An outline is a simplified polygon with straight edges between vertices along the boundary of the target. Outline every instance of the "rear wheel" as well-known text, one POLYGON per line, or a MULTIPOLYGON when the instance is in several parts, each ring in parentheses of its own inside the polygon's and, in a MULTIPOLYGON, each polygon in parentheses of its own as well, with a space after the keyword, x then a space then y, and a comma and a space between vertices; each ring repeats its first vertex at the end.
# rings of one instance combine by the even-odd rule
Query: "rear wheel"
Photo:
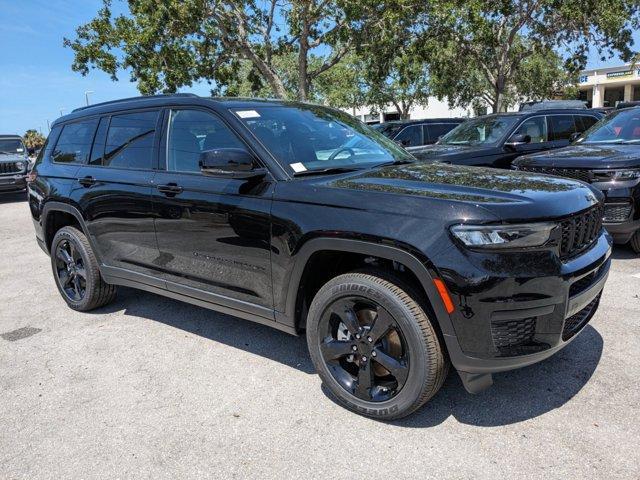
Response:
POLYGON ((639 253, 640 255, 640 230, 639 230, 635 232, 630 241, 630 244, 635 253, 639 253))
POLYGON ((307 340, 312 360, 324 383, 342 405, 366 416, 391 420, 408 415, 424 404, 440 389, 448 371, 448 362, 433 325, 408 288, 397 279, 375 273, 350 273, 336 277, 321 288, 311 304, 307 321, 307 340))
POLYGON ((116 287, 105 283, 100 274, 97 260, 85 235, 75 227, 67 226, 59 230, 54 237, 51 247, 51 259, 53 272, 57 287, 63 298, 71 308, 80 311, 89 311, 105 305, 113 300, 116 294, 116 287))

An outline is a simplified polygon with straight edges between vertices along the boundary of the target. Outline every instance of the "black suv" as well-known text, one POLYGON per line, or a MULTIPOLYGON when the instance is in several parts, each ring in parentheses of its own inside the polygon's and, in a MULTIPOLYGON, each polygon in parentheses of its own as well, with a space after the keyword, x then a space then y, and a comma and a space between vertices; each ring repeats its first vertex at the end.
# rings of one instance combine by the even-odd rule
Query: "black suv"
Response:
POLYGON ((26 188, 26 178, 29 165, 28 153, 20 135, 0 135, 0 192, 9 192, 23 190, 26 188))
POLYGON ((464 122, 464 119, 454 118, 434 118, 432 119, 392 121, 376 125, 372 127, 402 146, 410 152, 419 150, 422 146, 434 144, 441 137, 460 124, 464 122))
POLYGON ((83 311, 99 308, 113 299, 118 285, 134 287, 265 324, 295 335, 305 331, 310 355, 325 385, 344 406, 367 415, 391 419, 412 413, 438 391, 453 363, 470 393, 490 386, 493 374, 543 360, 561 349, 583 328, 596 311, 610 264, 610 238, 601 227, 602 193, 577 181, 516 172, 415 162, 400 146, 341 111, 313 105, 262 100, 204 98, 179 95, 131 99, 83 108, 57 120, 29 179, 29 201, 39 245, 49 254, 56 285, 70 308, 83 311))
POLYGON ((553 110, 535 110, 487 115, 468 120, 448 133, 434 145, 412 151, 413 155, 424 161, 436 161, 453 164, 502 168, 510 168, 513 159, 525 154, 564 147, 569 144, 573 135, 585 131, 597 122, 604 114, 598 111, 582 109, 555 109, 553 110))
POLYGON ((640 106, 614 112, 602 120, 580 138, 571 146, 551 152, 546 152, 534 155, 524 156, 514 162, 514 168, 520 170, 554 175, 578 179, 589 183, 605 193, 604 220, 606 229, 610 232, 615 242, 623 244, 629 242, 635 252, 640 253, 640 106))

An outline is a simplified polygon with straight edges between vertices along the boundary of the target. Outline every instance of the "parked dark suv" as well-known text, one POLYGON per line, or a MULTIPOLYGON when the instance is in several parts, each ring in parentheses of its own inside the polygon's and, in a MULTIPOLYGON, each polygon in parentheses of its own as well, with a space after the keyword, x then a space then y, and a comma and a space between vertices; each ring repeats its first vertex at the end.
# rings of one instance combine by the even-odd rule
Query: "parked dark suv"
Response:
POLYGON ((604 115, 600 112, 583 109, 555 109, 553 110, 529 110, 518 112, 487 115, 467 120, 440 139, 437 144, 413 150, 412 154, 422 161, 436 161, 453 164, 502 168, 510 168, 512 161, 521 155, 568 146, 573 135, 585 131, 598 121, 604 115))
POLYGON ((20 135, 0 135, 0 193, 17 191, 26 189, 26 177, 29 164, 28 153, 20 135))
POLYGON ((573 178, 587 182, 605 193, 604 216, 605 227, 611 234, 616 243, 629 243, 636 252, 640 254, 640 107, 615 111, 595 125, 572 145, 559 150, 521 157, 514 162, 514 169, 573 178))
POLYGON ((408 151, 416 151, 426 145, 432 145, 441 137, 463 122, 465 119, 455 118, 434 118, 432 119, 391 121, 376 125, 372 127, 402 146, 408 151))
POLYGON ((30 177, 29 199, 38 242, 50 256, 55 283, 70 308, 85 311, 103 306, 114 298, 117 284, 135 287, 268 325, 292 334, 305 332, 312 360, 328 389, 348 408, 366 415, 390 419, 405 416, 424 404, 441 387, 451 362, 471 393, 490 386, 493 373, 524 366, 549 357, 570 342, 595 313, 610 266, 610 238, 601 227, 602 193, 578 181, 515 172, 420 163, 396 144, 343 112, 309 104, 239 99, 216 99, 178 95, 131 99, 83 108, 57 120, 30 177))

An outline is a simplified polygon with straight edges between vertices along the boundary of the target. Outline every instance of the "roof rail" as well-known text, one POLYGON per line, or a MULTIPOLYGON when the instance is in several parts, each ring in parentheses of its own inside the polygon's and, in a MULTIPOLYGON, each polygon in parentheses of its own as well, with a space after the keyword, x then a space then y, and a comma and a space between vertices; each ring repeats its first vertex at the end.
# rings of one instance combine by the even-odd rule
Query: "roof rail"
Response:
POLYGON ((145 95, 113 100, 80 107, 74 109, 71 113, 94 107, 112 104, 134 100, 138 100, 158 98, 171 97, 198 97, 198 95, 191 93, 176 93, 172 94, 145 95))

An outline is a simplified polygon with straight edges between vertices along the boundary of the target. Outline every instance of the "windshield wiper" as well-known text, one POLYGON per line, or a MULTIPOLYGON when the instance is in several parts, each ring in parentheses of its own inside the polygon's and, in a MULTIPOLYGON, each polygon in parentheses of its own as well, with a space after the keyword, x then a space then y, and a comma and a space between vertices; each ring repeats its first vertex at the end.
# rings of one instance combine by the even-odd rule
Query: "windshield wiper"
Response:
POLYGON ((352 172, 358 170, 358 168, 352 167, 328 167, 330 168, 318 169, 314 169, 296 172, 292 174, 294 177, 303 176, 317 175, 326 174, 332 174, 345 173, 352 172))
POLYGON ((401 159, 397 160, 386 162, 381 163, 376 165, 376 167, 385 166, 403 165, 415 163, 417 161, 415 160, 405 159, 399 160, 401 159))

